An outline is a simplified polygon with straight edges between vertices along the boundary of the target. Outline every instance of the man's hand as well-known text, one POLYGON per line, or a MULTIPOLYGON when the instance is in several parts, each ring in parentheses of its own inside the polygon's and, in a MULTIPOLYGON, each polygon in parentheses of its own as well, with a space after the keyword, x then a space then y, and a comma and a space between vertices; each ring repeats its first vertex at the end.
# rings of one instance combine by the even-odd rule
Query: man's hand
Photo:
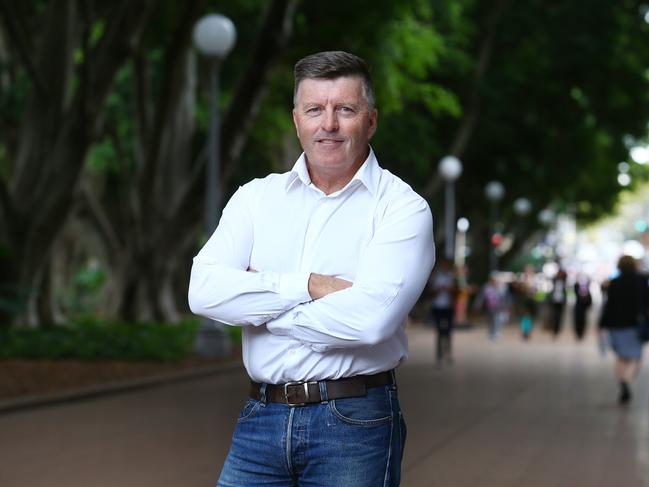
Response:
POLYGON ((313 273, 311 272, 308 283, 308 291, 311 297, 316 300, 334 292, 336 292, 351 287, 353 283, 349 281, 331 276, 324 275, 313 273))

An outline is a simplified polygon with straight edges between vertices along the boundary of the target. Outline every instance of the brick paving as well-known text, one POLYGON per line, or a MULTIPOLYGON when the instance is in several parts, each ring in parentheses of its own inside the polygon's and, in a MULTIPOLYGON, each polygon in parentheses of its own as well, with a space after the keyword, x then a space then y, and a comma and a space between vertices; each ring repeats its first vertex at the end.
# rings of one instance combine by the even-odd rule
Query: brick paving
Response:
MULTIPOLYGON (((515 329, 509 329, 499 342, 488 341, 483 326, 455 333, 455 363, 438 369, 433 362, 433 332, 428 328, 413 325, 409 329, 411 356, 398 372, 402 405, 409 428, 402 487, 532 487, 563 486, 568 487, 649 486, 649 371, 643 371, 636 386, 634 401, 629 408, 620 408, 615 401, 617 389, 613 376, 611 355, 600 356, 593 335, 577 345, 567 329, 557 342, 537 331, 530 342, 522 342, 515 329)), ((142 389, 0 414, 0 485, 4 487, 186 487, 213 486, 227 449, 235 417, 247 391, 245 374, 241 368, 229 369, 205 377, 189 379, 142 389)))

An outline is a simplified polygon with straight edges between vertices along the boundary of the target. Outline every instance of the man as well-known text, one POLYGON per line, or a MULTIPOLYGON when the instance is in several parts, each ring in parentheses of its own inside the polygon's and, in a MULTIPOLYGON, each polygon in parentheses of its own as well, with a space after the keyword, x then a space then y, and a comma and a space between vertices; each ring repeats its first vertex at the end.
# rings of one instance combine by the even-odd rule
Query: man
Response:
POLYGON ((425 201, 397 177, 380 167, 368 143, 378 126, 373 87, 365 61, 346 52, 323 52, 303 58, 296 64, 293 119, 304 151, 291 171, 254 180, 238 189, 225 208, 217 230, 194 260, 189 291, 190 308, 197 314, 243 328, 243 361, 251 380, 250 398, 242 409, 219 481, 218 486, 389 486, 398 485, 405 430, 398 402, 394 371, 407 354, 405 319, 424 287, 434 260, 431 213, 425 201))

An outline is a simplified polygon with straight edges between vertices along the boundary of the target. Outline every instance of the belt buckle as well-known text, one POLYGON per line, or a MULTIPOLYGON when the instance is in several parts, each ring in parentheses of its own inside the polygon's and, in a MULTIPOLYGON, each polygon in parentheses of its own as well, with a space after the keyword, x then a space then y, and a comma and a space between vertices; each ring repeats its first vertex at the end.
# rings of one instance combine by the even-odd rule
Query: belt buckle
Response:
POLYGON ((308 386, 310 382, 307 381, 303 382, 297 381, 292 382, 286 382, 284 385, 284 394, 287 405, 292 407, 297 406, 302 406, 308 404, 309 398, 309 393, 308 386), (293 403, 289 398, 288 388, 294 386, 301 386, 304 388, 305 398, 306 402, 299 402, 293 403))

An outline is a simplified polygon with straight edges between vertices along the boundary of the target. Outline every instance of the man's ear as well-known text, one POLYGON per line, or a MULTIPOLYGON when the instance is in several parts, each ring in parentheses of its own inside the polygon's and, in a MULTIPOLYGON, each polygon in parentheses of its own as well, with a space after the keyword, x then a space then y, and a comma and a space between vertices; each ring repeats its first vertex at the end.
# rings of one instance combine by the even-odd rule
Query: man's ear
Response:
POLYGON ((298 139, 299 139, 299 134, 297 118, 296 110, 295 107, 292 111, 292 116, 298 139))
POLYGON ((377 127, 378 115, 378 111, 374 108, 371 113, 370 111, 369 117, 370 125, 368 129, 368 140, 371 139, 376 131, 377 127))

